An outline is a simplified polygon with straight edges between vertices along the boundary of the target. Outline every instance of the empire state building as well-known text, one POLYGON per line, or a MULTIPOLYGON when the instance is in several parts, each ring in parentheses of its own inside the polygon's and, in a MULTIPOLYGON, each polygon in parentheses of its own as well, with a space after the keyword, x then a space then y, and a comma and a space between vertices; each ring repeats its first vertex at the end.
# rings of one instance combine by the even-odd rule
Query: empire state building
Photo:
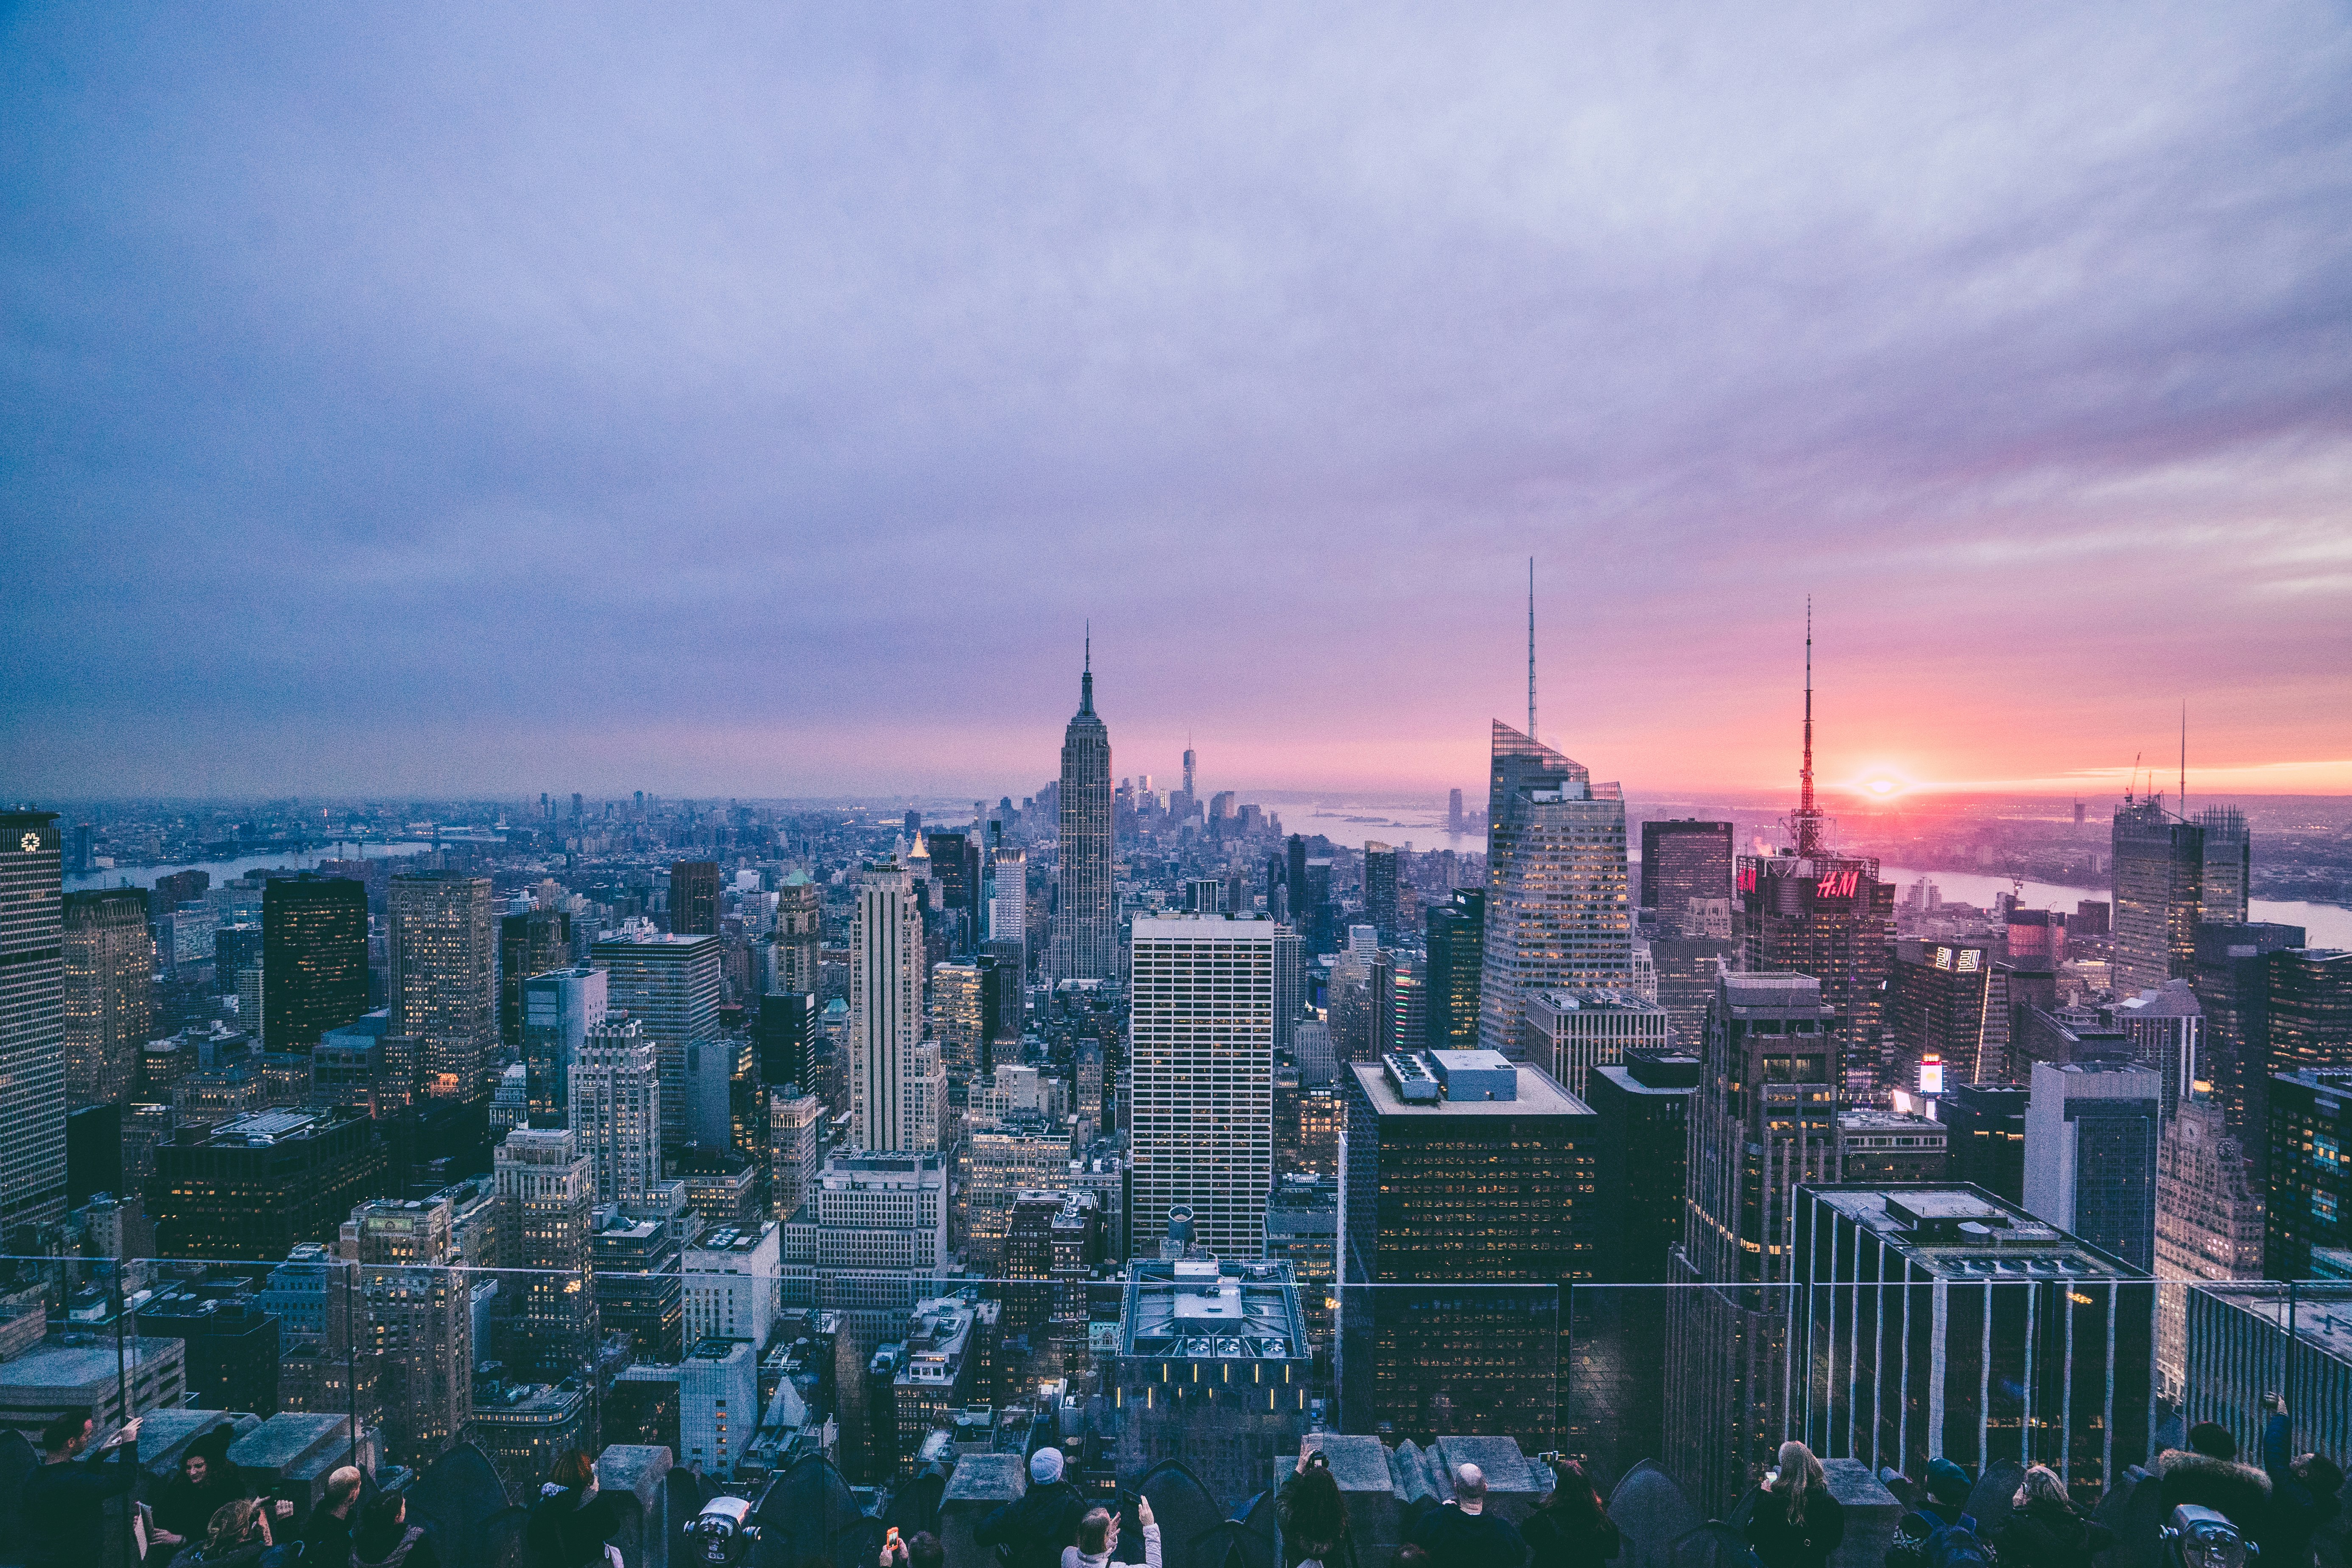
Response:
POLYGON ((1116 977, 1116 912, 1112 872, 1113 793, 1108 731, 1094 709, 1089 637, 1082 680, 1080 707, 1067 725, 1061 754, 1057 899, 1049 959, 1054 979, 1105 980, 1116 977))

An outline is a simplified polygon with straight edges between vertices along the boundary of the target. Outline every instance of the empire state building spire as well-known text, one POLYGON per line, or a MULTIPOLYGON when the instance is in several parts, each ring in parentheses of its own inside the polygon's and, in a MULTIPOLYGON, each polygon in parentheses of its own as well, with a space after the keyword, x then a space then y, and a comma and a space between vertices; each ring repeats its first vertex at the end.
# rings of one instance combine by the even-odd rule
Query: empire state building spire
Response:
POLYGON ((1112 790, 1110 746, 1107 728, 1095 710, 1089 624, 1082 668, 1080 708, 1067 724, 1061 754, 1057 897, 1049 958, 1052 978, 1102 980, 1116 978, 1117 940, 1115 893, 1112 879, 1112 790))

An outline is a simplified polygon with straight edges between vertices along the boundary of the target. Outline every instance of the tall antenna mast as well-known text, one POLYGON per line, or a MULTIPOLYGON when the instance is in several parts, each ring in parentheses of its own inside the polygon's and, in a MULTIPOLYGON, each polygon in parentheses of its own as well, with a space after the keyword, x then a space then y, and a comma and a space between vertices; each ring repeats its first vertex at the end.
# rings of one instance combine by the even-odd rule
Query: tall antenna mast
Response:
POLYGON ((2186 789, 2185 783, 2186 763, 2186 705, 2184 698, 2181 705, 2179 793, 2176 810, 2182 819, 2186 821, 2186 789))
POLYGON ((1822 853, 1823 840, 1822 822, 1815 804, 1812 745, 1813 736, 1811 668, 1812 644, 1811 599, 1808 595, 1805 646, 1804 707, 1800 806, 1794 820, 1799 856, 1811 858, 1822 853))
POLYGON ((1535 559, 1531 554, 1528 563, 1528 712, 1527 731, 1530 742, 1536 739, 1537 719, 1537 682, 1535 629, 1535 559))

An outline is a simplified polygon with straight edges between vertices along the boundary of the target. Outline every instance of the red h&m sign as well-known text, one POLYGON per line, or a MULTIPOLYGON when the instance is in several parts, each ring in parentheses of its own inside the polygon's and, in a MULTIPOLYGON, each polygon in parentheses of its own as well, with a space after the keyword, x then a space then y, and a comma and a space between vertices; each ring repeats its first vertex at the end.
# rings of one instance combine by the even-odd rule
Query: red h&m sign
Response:
POLYGON ((1817 898, 1852 898, 1857 890, 1859 876, 1859 868, 1849 868, 1840 871, 1828 872, 1818 880, 1815 890, 1817 898))

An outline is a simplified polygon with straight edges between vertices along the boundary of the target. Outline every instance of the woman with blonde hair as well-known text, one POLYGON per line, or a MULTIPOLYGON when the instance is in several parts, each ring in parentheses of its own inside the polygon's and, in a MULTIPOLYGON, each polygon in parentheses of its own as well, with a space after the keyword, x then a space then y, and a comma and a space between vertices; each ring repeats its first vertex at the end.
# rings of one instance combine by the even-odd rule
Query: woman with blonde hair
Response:
POLYGON ((203 1541, 186 1545, 173 1561, 173 1568, 277 1568, 291 1555, 288 1548, 273 1543, 268 1507, 259 1499, 245 1498, 221 1505, 211 1517, 203 1541))
POLYGON ((2063 1479, 2051 1467, 2037 1464, 2027 1470, 2013 1498, 2011 1513, 2000 1524, 1993 1543, 2004 1568, 2085 1568, 2095 1554, 2116 1543, 2111 1530, 2087 1518, 2074 1501, 2063 1479))
POLYGON ((1843 1509, 1828 1489, 1822 1464, 1805 1444, 1791 1440, 1780 1447, 1775 1471, 1767 1477, 1764 1495, 1758 1500, 1746 1530, 1747 1539, 1764 1568, 1822 1568, 1843 1541, 1844 1530, 1843 1509))

